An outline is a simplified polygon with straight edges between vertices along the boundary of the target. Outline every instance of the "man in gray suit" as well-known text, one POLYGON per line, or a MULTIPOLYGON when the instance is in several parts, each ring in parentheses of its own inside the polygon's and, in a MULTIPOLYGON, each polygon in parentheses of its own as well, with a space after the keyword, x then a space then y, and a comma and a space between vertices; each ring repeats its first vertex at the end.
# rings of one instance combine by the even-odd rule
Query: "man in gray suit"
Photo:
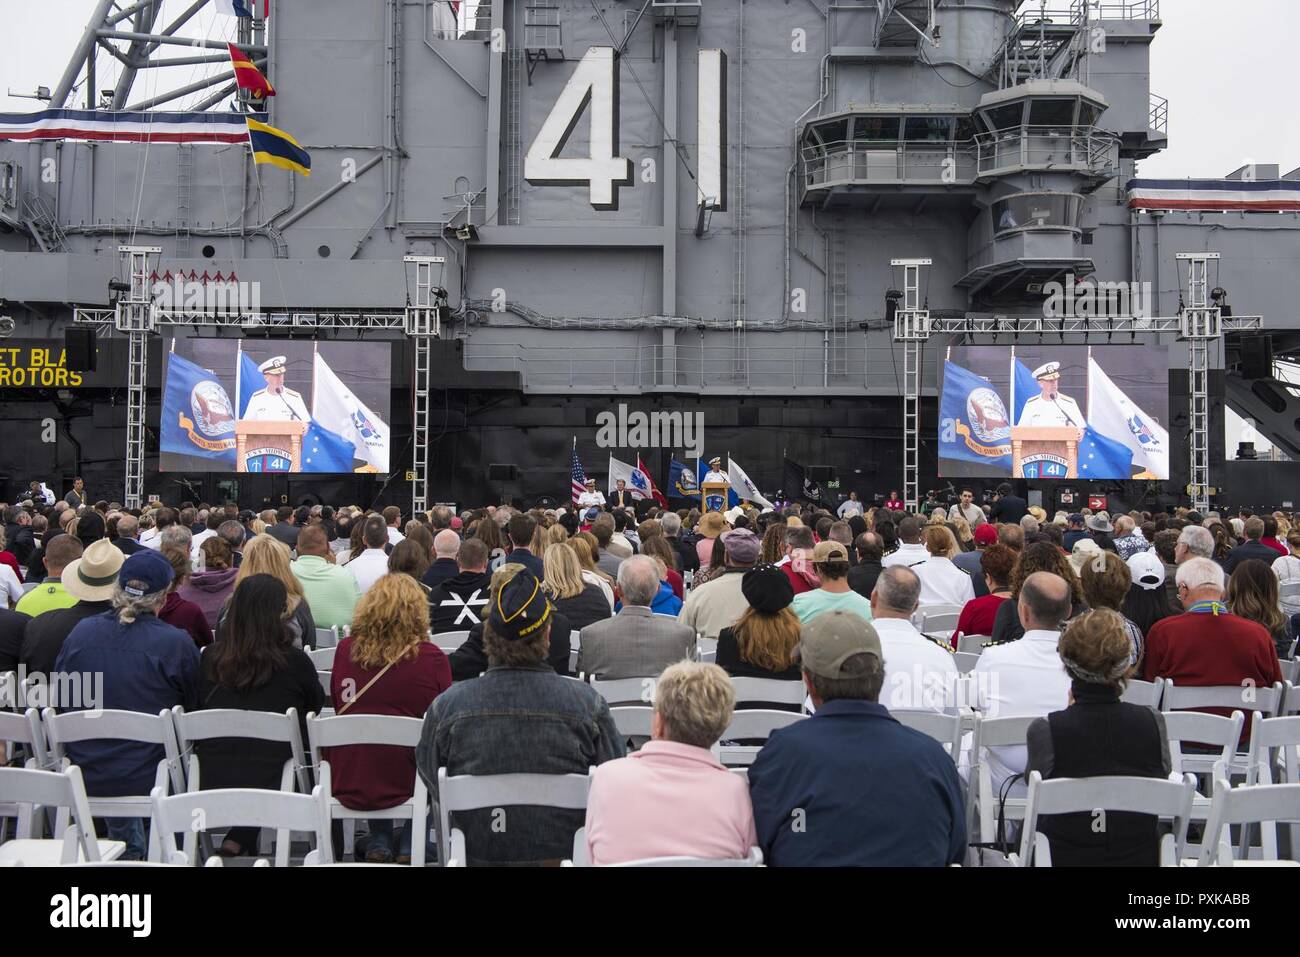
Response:
POLYGON ((660 583, 657 563, 647 556, 634 556, 620 563, 617 579, 624 607, 614 617, 594 623, 582 629, 577 667, 578 671, 608 679, 657 676, 667 666, 689 656, 695 642, 694 630, 670 617, 652 614, 650 606, 659 589, 660 583))

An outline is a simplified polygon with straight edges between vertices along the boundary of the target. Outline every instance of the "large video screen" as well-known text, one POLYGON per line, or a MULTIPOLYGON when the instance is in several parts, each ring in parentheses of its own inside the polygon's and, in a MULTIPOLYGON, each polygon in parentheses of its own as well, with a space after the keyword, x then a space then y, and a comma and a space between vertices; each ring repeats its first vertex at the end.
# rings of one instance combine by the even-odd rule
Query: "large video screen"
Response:
POLYGON ((1169 479, 1169 464, 1167 360, 1164 352, 1133 345, 1084 346, 1037 343, 1030 345, 952 347, 944 357, 940 378, 939 473, 948 478, 1105 479, 1169 479))
POLYGON ((162 471, 183 471, 303 473, 388 472, 390 465, 390 404, 391 344, 381 343, 177 338, 169 341, 164 368, 164 394, 160 426, 162 471))

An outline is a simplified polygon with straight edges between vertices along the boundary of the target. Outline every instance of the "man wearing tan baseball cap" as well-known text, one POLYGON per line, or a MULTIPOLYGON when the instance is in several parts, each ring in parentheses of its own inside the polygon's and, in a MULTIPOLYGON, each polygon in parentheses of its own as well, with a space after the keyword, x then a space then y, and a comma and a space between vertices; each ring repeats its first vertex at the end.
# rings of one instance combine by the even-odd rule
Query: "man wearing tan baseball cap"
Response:
POLYGON ((820 583, 818 588, 796 595, 791 608, 804 624, 831 610, 843 610, 852 612, 869 621, 872 616, 870 601, 851 589, 848 582, 849 562, 847 549, 842 543, 831 540, 818 542, 813 550, 812 563, 814 571, 820 583))
POLYGON ((850 611, 830 610, 803 625, 798 650, 802 675, 815 709, 813 716, 773 732, 750 768, 748 775, 757 834, 766 865, 777 866, 942 866, 962 862, 967 848, 962 785, 953 760, 936 740, 900 724, 878 700, 888 676, 879 637, 871 623, 850 611))

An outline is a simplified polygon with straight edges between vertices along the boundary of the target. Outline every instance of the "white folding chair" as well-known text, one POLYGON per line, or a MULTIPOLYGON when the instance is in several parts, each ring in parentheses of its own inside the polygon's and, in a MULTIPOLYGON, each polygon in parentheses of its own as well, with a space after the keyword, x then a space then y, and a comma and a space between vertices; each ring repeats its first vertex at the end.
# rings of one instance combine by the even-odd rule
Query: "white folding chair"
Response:
POLYGON ((1164 717, 1173 773, 1212 774, 1216 765, 1221 762, 1230 767, 1235 763, 1241 764, 1244 774, 1247 755, 1241 755, 1238 761, 1237 748, 1244 720, 1243 712, 1236 710, 1228 717, 1196 712, 1165 712, 1164 717), (1184 752, 1182 746, 1185 741, 1219 749, 1211 753, 1184 752))
POLYGON ((1270 835, 1275 835, 1277 823, 1300 824, 1300 784, 1281 784, 1231 788, 1225 775, 1216 773, 1213 789, 1213 798, 1203 841, 1197 862, 1198 866, 1235 866, 1264 864, 1292 866, 1300 866, 1299 862, 1282 860, 1278 857, 1276 840, 1270 840, 1270 835), (1260 859, 1248 860, 1240 850, 1234 850, 1226 830, 1234 825, 1242 827, 1244 847, 1246 834, 1251 824, 1259 824, 1263 836, 1260 859))
MULTIPOLYGON (((1168 712, 1214 707, 1247 712, 1260 712, 1266 717, 1272 717, 1278 714, 1284 698, 1286 686, 1280 682, 1270 686, 1239 685, 1217 686, 1178 686, 1173 679, 1165 679, 1162 694, 1161 711, 1168 712)), ((1243 751, 1234 752, 1228 776, 1246 773, 1247 754, 1243 751)))
POLYGON ((919 630, 924 634, 941 639, 948 639, 957 628, 962 610, 961 606, 945 605, 931 605, 922 607, 918 613, 921 619, 919 630))
POLYGON ((961 716, 957 715, 942 714, 931 710, 893 709, 889 714, 905 726, 927 735, 945 746, 950 756, 956 761, 960 758, 963 723, 961 716))
MULTIPOLYGON (((170 711, 164 710, 154 714, 118 710, 80 711, 59 714, 52 708, 46 708, 42 717, 53 759, 61 769, 72 764, 67 745, 95 741, 118 741, 160 746, 164 756, 157 766, 153 788, 175 793, 184 792, 186 788, 179 748, 170 711)), ((89 805, 92 815, 97 818, 128 819, 148 818, 152 813, 152 802, 148 793, 128 796, 89 797, 89 805)), ((148 861, 161 860, 157 831, 150 830, 148 861)), ((61 813, 59 830, 66 824, 66 811, 61 813)))
POLYGON ((653 707, 635 706, 610 707, 610 714, 621 737, 628 738, 636 737, 647 738, 651 737, 651 721, 654 711, 653 707))
MULTIPOLYGON (((0 710, 0 766, 12 765, 17 761, 21 760, 25 768, 51 770, 53 766, 49 755, 39 714, 36 708, 28 708, 23 714, 0 710)), ((8 831, 9 820, 19 816, 19 808, 15 802, 5 800, 0 792, 0 841, 4 841, 8 831)))
POLYGON ((994 793, 992 771, 988 758, 984 753, 989 747, 1004 747, 1025 746, 1028 727, 1038 716, 1019 716, 999 718, 982 718, 976 723, 972 737, 971 764, 971 777, 976 783, 981 842, 988 843, 995 842, 998 812, 1001 803, 1003 820, 1008 821, 1024 820, 1026 798, 1008 797, 1000 803, 999 795, 994 793))
POLYGON ((695 660, 704 663, 716 663, 717 640, 698 637, 695 648, 695 660))
POLYGON ((977 664, 980 656, 979 653, 965 652, 959 651, 954 653, 954 660, 958 673, 963 674, 968 674, 972 672, 977 664))
POLYGON ((959 637, 957 646, 955 650, 961 653, 967 653, 978 655, 982 653, 985 642, 991 641, 991 636, 987 635, 971 634, 964 634, 959 637))
POLYGON ((45 866, 75 863, 80 860, 90 861, 115 860, 126 850, 124 842, 97 839, 80 768, 74 765, 60 772, 21 768, 0 768, 0 794, 17 808, 17 838, 0 845, 0 863, 20 862, 28 866, 45 866), (45 814, 39 812, 43 808, 68 809, 72 823, 61 831, 56 828, 52 839, 43 838, 45 814))
POLYGON ((30 592, 40 585, 40 581, 28 581, 21 584, 23 595, 25 595, 30 592))
POLYGON ((623 705, 628 704, 641 705, 653 703, 657 676, 650 676, 603 680, 595 675, 580 675, 586 681, 611 705, 623 705))
POLYGON ((431 641, 439 647, 445 654, 450 654, 458 649, 470 637, 470 630, 435 633, 431 637, 431 641))
POLYGON ((19 710, 18 693, 18 681, 17 674, 12 671, 0 673, 0 711, 12 711, 19 710))
POLYGON ((730 723, 712 749, 715 759, 725 766, 752 764, 762 746, 732 743, 741 741, 754 740, 766 741, 772 732, 809 717, 801 713, 771 710, 743 710, 734 712, 730 723))
POLYGON ((333 626, 329 628, 323 628, 317 627, 315 630, 314 647, 317 649, 333 648, 337 646, 339 639, 339 630, 337 626, 333 626))
POLYGON ((1136 679, 1130 679, 1120 699, 1127 703, 1140 705, 1159 710, 1164 686, 1164 679, 1158 677, 1152 682, 1136 679))
MULTIPOLYGON (((152 793, 154 830, 160 833, 166 863, 198 866, 197 838, 201 831, 244 826, 274 829, 279 834, 305 832, 314 835, 315 848, 305 857, 304 865, 330 860, 332 856, 329 815, 324 795, 328 790, 328 767, 322 770, 322 781, 310 795, 258 789, 219 789, 166 796, 158 788, 152 793), (175 833, 185 833, 183 849, 178 849, 175 842, 175 833)), ((275 863, 277 867, 289 867, 291 846, 287 839, 277 841, 275 863)))
POLYGON ((450 817, 452 813, 484 809, 527 806, 579 810, 585 810, 587 803, 592 769, 586 774, 514 774, 449 776, 445 767, 438 769, 438 786, 439 842, 442 862, 447 866, 466 866, 467 852, 463 831, 451 826, 450 817))
POLYGON ((581 642, 581 633, 579 629, 573 629, 570 633, 570 646, 568 670, 572 675, 577 673, 579 653, 581 642))
POLYGON ((749 710, 745 707, 748 703, 757 702, 765 704, 781 704, 802 706, 807 696, 807 689, 802 681, 746 677, 731 677, 735 693, 736 709, 749 710))
POLYGON ((332 671, 328 670, 319 670, 316 672, 318 682, 324 694, 326 701, 332 704, 331 690, 332 686, 332 671))
MULTIPOLYGON (((419 743, 423 721, 417 718, 385 715, 347 715, 325 719, 310 713, 307 718, 307 728, 313 765, 319 770, 329 762, 321 750, 328 748, 396 746, 414 749, 419 743)), ((413 772, 412 798, 393 807, 380 810, 356 810, 346 807, 326 788, 324 795, 330 820, 344 820, 344 855, 350 852, 356 820, 402 820, 411 830, 411 866, 424 867, 428 827, 428 795, 426 786, 418 772, 413 772)), ((328 778, 320 776, 322 783, 328 778)))
POLYGON ((307 653, 318 672, 323 671, 332 671, 335 657, 338 647, 332 646, 308 651, 307 653))
POLYGON ((1258 711, 1252 717, 1246 785, 1282 783, 1300 784, 1300 716, 1288 716, 1265 719, 1258 711))
MULTIPOLYGON (((1280 669, 1285 682, 1291 685, 1296 685, 1300 680, 1300 659, 1294 658, 1282 659, 1279 662, 1280 669)), ((1289 703, 1287 704, 1288 710, 1290 709, 1289 703)), ((1300 705, 1299 701, 1296 705, 1300 705)))
MULTIPOLYGON (((763 857, 761 849, 755 846, 750 848, 746 857, 737 859, 713 859, 684 856, 673 856, 646 858, 607 865, 614 867, 762 867, 763 857)), ((563 862, 561 866, 593 867, 587 854, 586 839, 586 831, 585 827, 578 830, 574 838, 573 856, 571 860, 563 862)))
POLYGON ((1144 813, 1173 821, 1173 832, 1160 838, 1160 866, 1177 867, 1183 853, 1195 790, 1195 782, 1191 775, 1184 775, 1181 780, 1124 776, 1104 776, 1085 778, 1043 780, 1040 772, 1034 771, 1029 774, 1029 788, 1019 854, 1013 861, 1019 866, 1052 866, 1049 840, 1037 828, 1039 816, 1073 813, 1120 812, 1144 813))

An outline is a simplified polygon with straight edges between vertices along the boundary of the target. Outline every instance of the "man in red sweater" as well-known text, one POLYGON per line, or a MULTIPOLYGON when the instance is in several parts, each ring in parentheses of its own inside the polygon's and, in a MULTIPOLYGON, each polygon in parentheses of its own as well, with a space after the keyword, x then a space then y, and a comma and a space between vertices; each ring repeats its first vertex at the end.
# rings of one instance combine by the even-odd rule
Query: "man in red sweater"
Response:
POLYGON ((788 578, 796 595, 819 588, 820 582, 812 563, 812 557, 815 546, 813 530, 806 525, 788 526, 785 534, 784 555, 777 565, 788 578))
MULTIPOLYGON (((1186 612, 1160 620, 1148 631, 1142 677, 1146 680, 1162 677, 1173 680, 1176 686, 1238 686, 1248 689, 1271 686, 1283 679, 1276 649, 1268 631, 1260 624, 1229 613, 1222 601, 1226 579, 1222 567, 1207 558, 1193 558, 1179 566, 1176 578, 1179 598, 1186 612)), ((1249 710, 1251 699, 1243 692, 1243 710, 1249 710)), ((1231 713, 1223 709, 1197 709, 1222 714, 1231 713)))

